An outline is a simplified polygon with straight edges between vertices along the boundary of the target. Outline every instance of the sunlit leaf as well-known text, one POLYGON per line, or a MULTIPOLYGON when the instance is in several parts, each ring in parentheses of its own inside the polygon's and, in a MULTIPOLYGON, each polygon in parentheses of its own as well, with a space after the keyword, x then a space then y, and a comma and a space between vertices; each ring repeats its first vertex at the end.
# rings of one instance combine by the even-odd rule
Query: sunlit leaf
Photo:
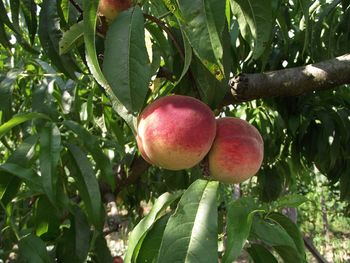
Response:
POLYGON ((106 47, 104 55, 103 71, 114 93, 117 97, 130 112, 139 112, 144 103, 150 80, 150 64, 145 44, 144 20, 140 7, 135 7, 119 14, 109 27, 106 38, 106 47))
POLYGON ((197 180, 186 190, 179 202, 175 213, 170 217, 164 232, 158 257, 158 262, 217 262, 218 258, 217 251, 217 216, 216 193, 218 186, 218 182, 203 180, 197 180))

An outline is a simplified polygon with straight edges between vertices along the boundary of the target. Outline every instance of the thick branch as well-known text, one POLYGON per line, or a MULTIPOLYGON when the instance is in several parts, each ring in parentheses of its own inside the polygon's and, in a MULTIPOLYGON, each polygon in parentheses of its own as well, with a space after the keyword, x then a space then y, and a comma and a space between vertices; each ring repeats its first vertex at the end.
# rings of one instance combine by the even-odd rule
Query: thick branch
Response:
POLYGON ((341 56, 322 62, 301 67, 291 68, 271 72, 252 74, 241 74, 232 78, 229 83, 232 95, 228 98, 226 98, 224 104, 224 105, 263 98, 268 98, 280 96, 297 96, 309 92, 335 88, 344 84, 350 84, 350 54, 346 54, 341 56))

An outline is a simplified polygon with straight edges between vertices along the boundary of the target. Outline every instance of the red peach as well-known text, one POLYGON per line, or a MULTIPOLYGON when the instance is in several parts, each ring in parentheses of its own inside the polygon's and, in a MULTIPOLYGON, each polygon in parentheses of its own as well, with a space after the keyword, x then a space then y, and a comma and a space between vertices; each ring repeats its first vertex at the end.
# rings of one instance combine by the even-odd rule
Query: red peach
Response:
POLYGON ((228 117, 226 118, 217 119, 217 130, 215 139, 212 147, 209 153, 209 169, 213 178, 225 183, 240 183, 255 175, 260 168, 263 158, 263 141, 261 136, 257 129, 252 125, 245 121, 237 118, 228 117))
POLYGON ((209 151, 214 139, 216 131, 216 126, 215 117, 209 107, 202 102, 192 97, 177 95, 173 95, 160 98, 146 107, 139 117, 137 131, 137 144, 144 159, 152 164, 171 170, 180 170, 193 167, 201 161, 209 151))
POLYGON ((98 13, 103 16, 106 17, 107 21, 111 21, 121 12, 125 10, 126 10, 132 6, 132 1, 130 0, 100 0, 98 8, 98 13))

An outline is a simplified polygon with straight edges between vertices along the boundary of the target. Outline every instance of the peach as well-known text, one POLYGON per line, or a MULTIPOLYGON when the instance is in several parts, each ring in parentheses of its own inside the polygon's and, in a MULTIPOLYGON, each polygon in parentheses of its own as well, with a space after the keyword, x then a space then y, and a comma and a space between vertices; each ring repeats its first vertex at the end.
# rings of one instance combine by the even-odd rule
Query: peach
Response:
POLYGON ((260 168, 263 158, 263 141, 261 136, 257 129, 252 125, 245 121, 237 118, 229 117, 225 118, 217 119, 217 128, 215 140, 208 156, 209 162, 209 169, 211 176, 219 181, 226 183, 239 183, 244 181, 256 174, 260 168))
POLYGON ((206 104, 192 97, 177 95, 163 97, 148 105, 140 115, 138 120, 137 131, 137 142, 140 152, 144 159, 150 163, 169 170, 180 170, 190 168, 199 163, 206 155, 209 151, 214 140, 216 131, 216 123, 214 114, 206 104))
POLYGON ((106 21, 111 21, 121 12, 125 10, 126 10, 132 6, 132 1, 130 0, 100 0, 98 8, 98 13, 103 16, 108 20, 106 21))

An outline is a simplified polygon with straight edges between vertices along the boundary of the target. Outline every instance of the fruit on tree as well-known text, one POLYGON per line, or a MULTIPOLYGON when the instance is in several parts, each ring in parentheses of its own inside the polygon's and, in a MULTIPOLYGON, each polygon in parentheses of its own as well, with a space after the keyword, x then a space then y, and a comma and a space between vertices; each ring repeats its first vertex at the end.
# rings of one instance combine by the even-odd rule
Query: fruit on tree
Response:
POLYGON ((126 10, 132 6, 132 1, 130 0, 100 0, 98 8, 98 11, 99 15, 103 16, 108 20, 106 21, 111 21, 121 12, 125 10, 126 10))
POLYGON ((171 170, 178 170, 190 168, 199 163, 206 155, 209 151, 215 137, 216 129, 216 123, 214 114, 206 104, 192 97, 177 95, 163 97, 155 101, 146 107, 139 117, 137 128, 137 142, 140 152, 144 159, 152 164, 171 170))
POLYGON ((115 256, 117 257, 114 257, 113 262, 114 263, 123 263, 123 259, 119 256, 115 256))
POLYGON ((217 120, 217 127, 216 136, 213 144, 208 156, 209 164, 209 168, 211 176, 219 181, 226 183, 238 183, 243 182, 257 173, 261 165, 263 158, 263 141, 261 135, 255 127, 247 122, 238 118, 226 117, 217 120))

